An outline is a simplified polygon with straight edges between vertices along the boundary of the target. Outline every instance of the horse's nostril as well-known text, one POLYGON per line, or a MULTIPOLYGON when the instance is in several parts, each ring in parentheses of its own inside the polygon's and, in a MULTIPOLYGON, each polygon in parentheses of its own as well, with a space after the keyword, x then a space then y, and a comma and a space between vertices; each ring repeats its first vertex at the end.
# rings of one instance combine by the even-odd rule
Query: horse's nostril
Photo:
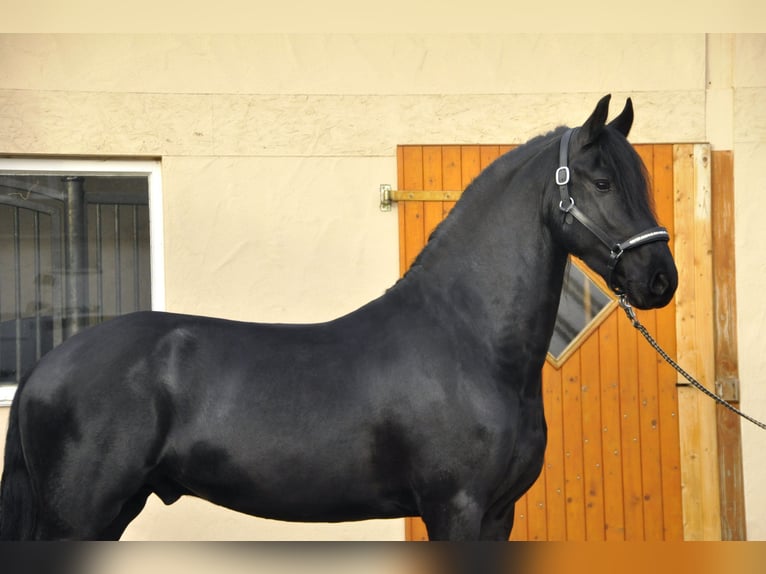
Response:
POLYGON ((666 274, 660 271, 660 272, 655 273, 650 283, 650 290, 653 294, 658 296, 663 294, 667 291, 670 286, 670 282, 666 274))

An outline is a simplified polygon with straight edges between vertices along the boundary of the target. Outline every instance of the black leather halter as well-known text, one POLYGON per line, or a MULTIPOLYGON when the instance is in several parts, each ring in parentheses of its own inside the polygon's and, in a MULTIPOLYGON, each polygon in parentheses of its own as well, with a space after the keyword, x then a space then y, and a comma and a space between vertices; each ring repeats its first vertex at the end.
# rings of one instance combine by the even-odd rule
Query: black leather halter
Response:
POLYGON ((555 176, 556 183, 559 187, 561 196, 559 207, 565 215, 565 223, 571 223, 571 217, 577 220, 610 249, 607 283, 616 294, 623 294, 622 290, 612 283, 614 271, 622 255, 626 251, 648 243, 659 241, 669 241, 669 232, 663 227, 653 227, 637 234, 622 242, 615 241, 575 205, 574 199, 569 194, 568 185, 570 178, 570 172, 568 164, 569 141, 578 128, 571 128, 563 136, 560 144, 559 157, 559 167, 556 171, 555 176))

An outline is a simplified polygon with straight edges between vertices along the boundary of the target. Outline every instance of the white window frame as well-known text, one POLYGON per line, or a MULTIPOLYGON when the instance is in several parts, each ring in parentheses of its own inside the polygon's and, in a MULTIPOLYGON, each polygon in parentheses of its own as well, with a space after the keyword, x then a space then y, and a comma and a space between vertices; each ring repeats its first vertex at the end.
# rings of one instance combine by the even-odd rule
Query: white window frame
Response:
MULTIPOLYGON (((148 181, 150 252, 151 302, 152 310, 164 312, 166 303, 165 280, 163 206, 161 170, 161 162, 152 160, 108 159, 103 160, 93 159, 62 159, 0 158, 0 174, 9 175, 32 175, 40 173, 51 174, 91 176, 146 176, 148 181)), ((16 390, 16 386, 0 387, 0 406, 10 405, 16 390)))

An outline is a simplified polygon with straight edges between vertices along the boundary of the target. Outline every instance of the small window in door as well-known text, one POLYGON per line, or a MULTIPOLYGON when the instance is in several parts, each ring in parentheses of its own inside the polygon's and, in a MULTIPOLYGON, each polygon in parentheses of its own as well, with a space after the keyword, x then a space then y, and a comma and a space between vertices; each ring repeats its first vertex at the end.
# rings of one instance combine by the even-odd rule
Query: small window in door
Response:
POLYGON ((568 265, 561 296, 553 335, 548 349, 548 360, 558 367, 562 365, 570 355, 579 345, 601 322, 609 313, 616 303, 615 299, 593 279, 578 260, 572 259, 568 265))

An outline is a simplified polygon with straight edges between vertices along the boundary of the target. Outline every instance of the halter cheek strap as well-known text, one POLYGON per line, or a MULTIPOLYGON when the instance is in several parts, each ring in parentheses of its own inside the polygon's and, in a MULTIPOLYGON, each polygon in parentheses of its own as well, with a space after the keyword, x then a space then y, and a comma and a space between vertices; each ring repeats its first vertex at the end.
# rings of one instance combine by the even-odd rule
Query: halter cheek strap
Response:
POLYGON ((574 200, 569 193, 568 185, 570 180, 570 171, 568 165, 568 156, 570 140, 578 128, 573 128, 566 131, 561 140, 559 151, 559 167, 556 171, 555 176, 556 183, 559 187, 561 199, 558 207, 565 215, 564 220, 565 224, 570 224, 573 218, 577 220, 600 240, 610 251, 610 256, 607 264, 608 270, 607 284, 616 294, 622 294, 622 290, 613 283, 614 271, 623 253, 628 250, 633 249, 645 244, 658 241, 669 241, 669 232, 663 227, 653 227, 637 234, 622 242, 615 241, 589 217, 576 206, 574 200))

